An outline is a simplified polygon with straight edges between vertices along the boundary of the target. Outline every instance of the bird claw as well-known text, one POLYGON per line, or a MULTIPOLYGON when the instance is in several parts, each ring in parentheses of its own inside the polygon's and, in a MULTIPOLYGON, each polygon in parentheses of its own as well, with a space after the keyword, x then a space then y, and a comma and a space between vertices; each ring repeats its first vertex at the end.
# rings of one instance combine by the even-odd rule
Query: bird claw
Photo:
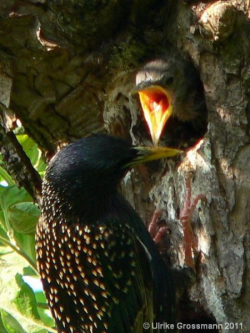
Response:
POLYGON ((155 237, 153 239, 156 245, 160 243, 164 235, 166 235, 167 231, 167 227, 160 227, 157 232, 155 237))
POLYGON ((158 228, 157 225, 157 223, 159 219, 162 215, 163 214, 163 210, 159 209, 156 209, 154 213, 148 228, 148 230, 154 241, 157 246, 161 241, 164 236, 167 232, 167 227, 163 226, 158 228))
MULTIPOLYGON (((201 194, 197 195, 196 197, 192 199, 191 178, 189 174, 185 179, 185 183, 186 187, 184 205, 180 213, 179 218, 183 225, 184 241, 185 261, 185 265, 194 268, 193 254, 195 257, 198 252, 198 243, 195 237, 191 223, 191 218, 194 211, 197 205, 200 200, 204 201, 206 199, 205 195, 201 194)), ((162 239, 167 232, 167 227, 163 226, 158 228, 157 223, 159 219, 163 214, 163 210, 157 209, 154 213, 148 228, 148 230, 154 241, 157 246, 160 243, 162 239)))
POLYGON ((184 239, 185 261, 185 265, 194 268, 194 261, 192 255, 192 250, 195 256, 198 252, 198 243, 196 238, 195 238, 193 230, 191 224, 191 218, 194 211, 197 205, 200 200, 204 201, 206 199, 205 195, 201 194, 197 195, 194 199, 191 199, 192 194, 191 185, 191 178, 189 174, 185 179, 185 183, 186 187, 184 205, 180 213, 180 221, 182 222, 184 235, 184 239))

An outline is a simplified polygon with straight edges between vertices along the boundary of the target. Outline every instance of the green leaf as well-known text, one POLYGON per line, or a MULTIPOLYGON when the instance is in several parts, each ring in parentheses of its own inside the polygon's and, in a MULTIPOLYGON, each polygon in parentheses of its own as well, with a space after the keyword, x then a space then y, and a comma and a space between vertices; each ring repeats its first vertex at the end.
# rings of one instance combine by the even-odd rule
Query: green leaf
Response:
POLYGON ((37 302, 38 311, 43 323, 47 326, 52 327, 54 327, 55 324, 53 319, 52 319, 50 311, 48 307, 46 298, 44 293, 42 292, 36 292, 35 294, 37 302))
POLYGON ((2 309, 0 310, 1 318, 4 327, 7 331, 9 333, 29 333, 22 328, 22 327, 14 317, 6 311, 2 309))
POLYGON ((32 139, 25 134, 20 134, 16 136, 19 142, 22 146, 25 152, 30 159, 31 163, 40 174, 43 174, 45 169, 46 169, 46 165, 42 158, 42 154, 37 145, 32 139))
POLYGON ((5 187, 1 189, 0 196, 0 203, 3 209, 7 210, 8 208, 14 204, 24 202, 32 202, 32 198, 31 197, 24 188, 19 189, 16 185, 12 185, 12 186, 5 187))
POLYGON ((23 268, 23 275, 28 276, 37 276, 37 274, 32 267, 28 266, 27 266, 23 268))
POLYGON ((31 234, 35 232, 36 226, 37 223, 40 215, 40 211, 38 207, 34 204, 29 202, 21 202, 23 203, 18 203, 10 207, 8 213, 9 222, 13 229, 21 233, 26 234, 31 234))
POLYGON ((29 158, 33 166, 34 165, 38 162, 38 161, 40 157, 40 153, 38 148, 34 141, 29 137, 25 134, 20 134, 22 135, 17 135, 17 138, 19 142, 22 146, 25 152, 29 158))
POLYGON ((17 275, 16 273, 16 280, 17 284, 20 288, 21 289, 17 292, 16 296, 13 301, 16 305, 18 310, 23 314, 29 317, 36 319, 40 319, 39 312, 38 314, 36 299, 35 295, 33 291, 28 284, 24 282, 22 275, 18 273, 17 275))
MULTIPOLYGON (((36 269, 34 232, 40 213, 38 206, 34 204, 32 198, 23 188, 19 189, 4 168, 4 163, 0 154, 0 182, 6 181, 9 186, 0 185, 0 272, 0 333, 41 333, 56 332, 52 327, 54 327, 54 323, 47 305, 44 293, 34 287, 34 290, 24 281, 23 276, 19 273, 23 271, 27 275, 37 276, 36 269), (31 265, 27 267, 27 262, 31 265)), ((23 129, 15 133, 19 141, 34 167, 41 175, 45 172, 46 165, 41 157, 41 152, 33 140, 23 133, 23 129)))
POLYGON ((32 235, 25 235, 16 231, 14 231, 14 236, 16 243, 20 249, 22 249, 27 255, 31 260, 34 263, 36 263, 35 246, 35 238, 34 234, 32 235))
POLYGON ((15 184, 13 180, 9 174, 7 172, 1 165, 0 167, 0 181, 1 181, 5 180, 8 184, 9 185, 13 185, 15 184))
POLYGON ((6 243, 4 240, 8 241, 9 245, 20 254, 25 256, 29 263, 35 266, 35 247, 34 234, 37 221, 40 213, 38 207, 33 203, 31 198, 24 189, 19 189, 15 186, 11 186, 4 188, 0 187, 0 205, 2 209, 0 212, 0 239, 2 243, 6 243))
POLYGON ((1 209, 0 220, 2 223, 2 225, 7 232, 12 232, 11 228, 8 214, 9 212, 9 208, 13 205, 24 202, 30 202, 33 200, 32 199, 25 189, 21 188, 20 190, 16 185, 11 185, 13 186, 3 187, 0 186, 0 205, 1 209))
MULTIPOLYGON (((0 223, 0 238, 2 238, 6 240, 9 240, 9 238, 6 232, 0 223)), ((1 239, 0 242, 1 244, 1 239)))
POLYGON ((6 246, 0 246, 0 256, 3 255, 7 254, 13 251, 8 247, 6 246))
MULTIPOLYGON (((16 297, 20 289, 16 282, 16 278, 15 278, 18 273, 22 272, 23 268, 27 266, 27 262, 21 257, 15 253, 13 252, 1 256, 0 265, 0 299, 1 301, 0 306, 0 310, 3 310, 8 313, 21 325, 25 332, 32 333, 38 333, 57 332, 48 326, 53 326, 53 321, 50 317, 50 325, 48 325, 48 320, 44 322, 43 320, 41 321, 27 315, 19 312, 17 306, 13 301, 16 297)), ((7 333, 3 332, 0 330, 1 333, 7 333)), ((47 311, 47 315, 50 313, 47 311)), ((8 333, 13 332, 6 331, 8 333)), ((19 331, 13 331, 16 333, 19 331)))
POLYGON ((1 318, 1 313, 0 315, 0 332, 3 333, 8 333, 8 332, 5 328, 1 318))
MULTIPOLYGON (((3 210, 1 209, 1 205, 0 207, 0 228, 3 228, 1 229, 6 230, 5 225, 5 216, 3 210)), ((1 236, 1 232, 0 230, 0 234, 1 236)))

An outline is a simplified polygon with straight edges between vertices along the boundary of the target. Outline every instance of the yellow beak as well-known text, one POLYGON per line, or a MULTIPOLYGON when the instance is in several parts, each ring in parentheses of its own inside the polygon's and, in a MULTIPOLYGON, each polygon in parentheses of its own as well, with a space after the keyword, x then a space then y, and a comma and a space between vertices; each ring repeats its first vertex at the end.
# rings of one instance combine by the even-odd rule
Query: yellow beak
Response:
POLYGON ((128 167, 143 163, 163 158, 170 157, 183 153, 183 151, 182 150, 166 147, 152 146, 154 147, 144 147, 138 146, 132 148, 138 151, 137 157, 132 161, 127 164, 128 167))
POLYGON ((166 90, 160 86, 155 85, 138 91, 141 104, 145 119, 148 125, 152 139, 153 143, 157 145, 163 129, 167 121, 171 115, 173 110, 173 99, 170 92, 166 90))

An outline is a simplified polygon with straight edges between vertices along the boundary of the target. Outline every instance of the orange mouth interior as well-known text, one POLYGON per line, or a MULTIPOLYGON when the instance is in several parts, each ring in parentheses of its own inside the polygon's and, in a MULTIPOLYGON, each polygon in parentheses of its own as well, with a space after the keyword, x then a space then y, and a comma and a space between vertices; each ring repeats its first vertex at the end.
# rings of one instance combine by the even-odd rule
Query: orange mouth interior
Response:
POLYGON ((145 119, 149 127, 150 133, 154 144, 157 145, 163 129, 169 117, 171 116, 173 107, 172 104, 172 98, 169 92, 159 86, 151 86, 151 87, 139 91, 139 96, 143 111, 145 119))

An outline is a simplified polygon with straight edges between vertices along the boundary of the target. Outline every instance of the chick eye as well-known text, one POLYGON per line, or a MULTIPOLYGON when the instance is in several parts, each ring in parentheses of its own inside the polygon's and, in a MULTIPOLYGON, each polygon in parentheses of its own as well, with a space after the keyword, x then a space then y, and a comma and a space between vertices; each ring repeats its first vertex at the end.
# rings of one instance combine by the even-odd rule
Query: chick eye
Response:
POLYGON ((170 85, 174 82, 174 78, 172 77, 166 77, 164 80, 164 84, 169 85, 170 85))

